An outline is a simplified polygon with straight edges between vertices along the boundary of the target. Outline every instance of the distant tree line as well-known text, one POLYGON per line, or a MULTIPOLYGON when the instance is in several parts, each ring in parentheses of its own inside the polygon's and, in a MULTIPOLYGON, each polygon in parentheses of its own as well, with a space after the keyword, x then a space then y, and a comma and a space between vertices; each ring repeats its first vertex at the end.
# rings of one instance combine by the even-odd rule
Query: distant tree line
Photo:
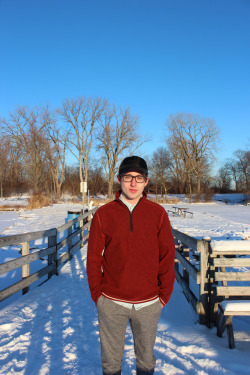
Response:
MULTIPOLYGON (((132 114, 129 107, 124 108, 113 105, 106 100, 98 97, 78 97, 64 100, 60 108, 53 110, 46 106, 35 107, 19 106, 5 118, 0 118, 0 193, 1 197, 24 192, 44 193, 50 197, 60 198, 63 193, 74 195, 80 195, 80 182, 86 182, 90 195, 105 194, 112 198, 116 183, 117 167, 124 156, 140 153, 140 147, 151 139, 139 133, 139 118, 132 114)), ((250 171, 250 150, 237 150, 231 160, 227 160, 220 169, 216 177, 212 176, 212 165, 215 161, 216 150, 219 134, 219 130, 213 119, 187 113, 178 113, 168 117, 166 121, 166 147, 160 147, 150 156, 140 155, 146 158, 150 169, 150 182, 147 190, 163 198, 169 193, 189 194, 191 198, 195 193, 198 200, 202 193, 220 192, 224 193, 232 191, 249 193, 250 171)))

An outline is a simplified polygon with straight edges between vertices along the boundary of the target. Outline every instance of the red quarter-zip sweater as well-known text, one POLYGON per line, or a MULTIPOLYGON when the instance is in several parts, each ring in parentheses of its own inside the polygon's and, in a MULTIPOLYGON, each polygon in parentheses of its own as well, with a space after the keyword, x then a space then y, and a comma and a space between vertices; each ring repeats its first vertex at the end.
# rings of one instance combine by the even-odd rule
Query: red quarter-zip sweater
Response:
POLYGON ((101 294, 110 299, 132 303, 142 303, 159 297, 163 305, 167 303, 172 293, 175 277, 174 266, 175 246, 168 215, 163 207, 146 199, 146 192, 132 212, 119 199, 120 192, 117 192, 115 200, 99 208, 96 212, 92 220, 88 244, 87 263, 87 272, 90 291, 93 300, 96 304, 101 294))

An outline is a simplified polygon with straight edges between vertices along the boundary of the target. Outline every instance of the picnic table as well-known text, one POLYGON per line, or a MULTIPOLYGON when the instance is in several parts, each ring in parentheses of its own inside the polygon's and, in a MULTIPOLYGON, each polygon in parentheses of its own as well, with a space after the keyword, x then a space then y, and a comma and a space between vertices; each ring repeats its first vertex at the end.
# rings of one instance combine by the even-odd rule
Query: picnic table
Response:
POLYGON ((187 217, 186 216, 187 213, 192 215, 190 216, 193 216, 193 213, 187 210, 190 208, 186 207, 172 206, 175 211, 174 212, 179 216, 187 217))
POLYGON ((180 216, 184 215, 185 211, 189 210, 188 209, 187 207, 183 207, 173 206, 173 208, 178 215, 180 216))

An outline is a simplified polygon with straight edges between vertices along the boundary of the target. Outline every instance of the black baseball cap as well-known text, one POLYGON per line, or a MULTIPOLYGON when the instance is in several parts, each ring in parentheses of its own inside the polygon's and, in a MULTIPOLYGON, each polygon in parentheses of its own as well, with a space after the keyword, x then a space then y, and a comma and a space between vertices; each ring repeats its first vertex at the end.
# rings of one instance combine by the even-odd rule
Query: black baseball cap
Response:
POLYGON ((129 172, 135 171, 143 174, 147 176, 148 174, 148 169, 146 161, 142 158, 138 156, 129 156, 131 157, 126 157, 122 162, 119 168, 119 175, 129 172))

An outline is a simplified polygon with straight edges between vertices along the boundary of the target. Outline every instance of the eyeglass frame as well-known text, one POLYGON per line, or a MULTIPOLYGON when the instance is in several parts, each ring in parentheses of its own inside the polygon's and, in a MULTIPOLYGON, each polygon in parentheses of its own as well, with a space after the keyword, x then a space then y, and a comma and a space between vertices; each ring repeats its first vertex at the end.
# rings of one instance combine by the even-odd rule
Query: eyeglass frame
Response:
POLYGON ((138 183, 142 183, 147 181, 147 176, 141 174, 139 175, 133 176, 129 174, 125 174, 127 173, 123 174, 119 175, 119 176, 123 181, 124 182, 132 182, 133 180, 134 178, 135 180, 135 182, 138 183), (131 180, 129 181, 124 181, 123 177, 125 176, 127 176, 131 177, 131 180), (143 177, 144 181, 139 182, 135 179, 138 177, 143 177))

